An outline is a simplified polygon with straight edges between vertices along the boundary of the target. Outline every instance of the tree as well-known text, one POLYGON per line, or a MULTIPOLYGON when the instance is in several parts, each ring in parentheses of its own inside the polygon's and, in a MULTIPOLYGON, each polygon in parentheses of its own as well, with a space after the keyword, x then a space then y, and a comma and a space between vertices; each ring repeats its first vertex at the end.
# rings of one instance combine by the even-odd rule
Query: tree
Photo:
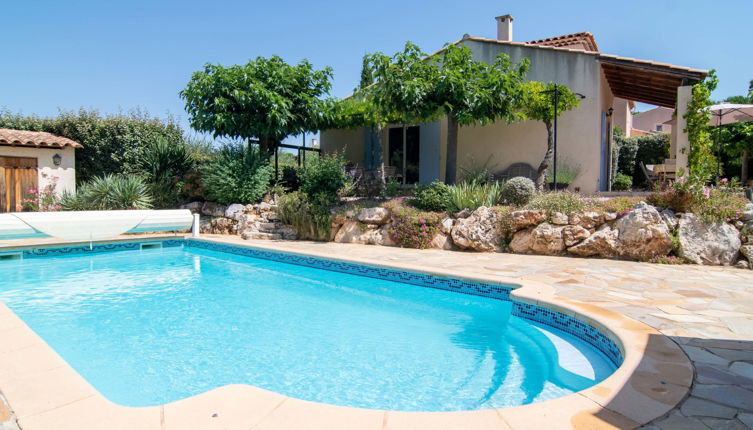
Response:
MULTIPOLYGON (((539 166, 537 172, 536 186, 539 191, 543 190, 546 177, 546 172, 552 163, 554 150, 553 122, 555 118, 554 105, 554 98, 555 84, 551 83, 545 84, 541 82, 531 81, 526 84, 525 93, 525 99, 522 106, 522 111, 526 118, 544 122, 547 132, 547 148, 544 157, 539 166)), ((559 92, 557 104, 557 115, 577 107, 579 104, 579 98, 568 88, 561 85, 556 85, 559 92)))
POLYGON ((528 60, 514 65, 505 54, 500 54, 493 64, 475 61, 470 50, 466 46, 448 45, 438 54, 428 57, 415 45, 407 42, 403 51, 391 57, 378 53, 370 57, 376 84, 367 88, 373 106, 377 109, 379 120, 397 120, 404 124, 427 122, 446 115, 448 120, 447 151, 445 182, 451 184, 456 181, 458 127, 462 125, 487 124, 503 118, 511 122, 516 116, 516 107, 522 98, 524 77, 528 67, 528 60))
MULTIPOLYGON (((753 123, 749 122, 742 122, 723 126, 720 131, 721 137, 720 141, 723 142, 725 152, 731 156, 740 157, 741 169, 740 181, 745 184, 749 177, 748 167, 750 155, 753 150, 753 123)), ((747 96, 740 95, 727 98, 726 102, 742 104, 753 104, 753 80, 751 80, 749 86, 749 92, 747 96)))
POLYGON ((332 70, 329 66, 317 71, 306 59, 295 65, 286 64, 278 55, 270 58, 258 57, 244 65, 225 66, 206 64, 203 71, 195 72, 180 96, 185 100, 191 126, 199 131, 212 133, 214 137, 227 137, 247 140, 258 139, 263 153, 270 154, 285 137, 309 131, 315 131, 328 122, 331 100, 325 98, 331 87, 332 70))

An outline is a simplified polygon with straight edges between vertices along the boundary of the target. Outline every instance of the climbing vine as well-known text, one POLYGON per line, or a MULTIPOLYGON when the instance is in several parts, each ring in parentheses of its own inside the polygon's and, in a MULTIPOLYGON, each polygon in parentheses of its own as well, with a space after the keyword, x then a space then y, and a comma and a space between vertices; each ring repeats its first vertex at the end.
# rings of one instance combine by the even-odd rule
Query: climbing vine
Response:
POLYGON ((713 141, 711 137, 711 128, 709 124, 711 115, 707 108, 712 105, 711 94, 719 82, 713 69, 704 80, 694 85, 692 91, 692 97, 689 103, 687 112, 684 116, 687 122, 686 132, 690 143, 690 153, 688 159, 690 176, 702 182, 709 182, 713 177, 717 167, 717 162, 714 154, 713 141))

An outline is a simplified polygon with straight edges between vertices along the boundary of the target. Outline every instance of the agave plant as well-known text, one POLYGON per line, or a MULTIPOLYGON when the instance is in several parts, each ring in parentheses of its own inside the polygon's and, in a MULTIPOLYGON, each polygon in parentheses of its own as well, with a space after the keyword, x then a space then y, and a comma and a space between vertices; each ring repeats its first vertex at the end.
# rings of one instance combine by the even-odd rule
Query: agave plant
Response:
POLYGON ((110 210, 133 209, 148 209, 152 207, 152 199, 147 185, 140 177, 132 175, 106 175, 101 177, 97 177, 86 183, 81 185, 75 194, 64 193, 61 199, 61 205, 64 210, 110 210))
POLYGON ((448 200, 447 209, 452 212, 457 212, 466 209, 474 210, 482 206, 490 207, 499 204, 502 199, 501 192, 502 187, 496 182, 492 182, 484 184, 480 184, 476 182, 466 182, 448 187, 448 200))
POLYGON ((183 186, 182 180, 188 171, 193 167, 194 163, 186 145, 170 143, 166 138, 160 138, 144 148, 139 161, 138 166, 144 177, 154 201, 155 206, 161 208, 175 207, 180 200, 183 186))

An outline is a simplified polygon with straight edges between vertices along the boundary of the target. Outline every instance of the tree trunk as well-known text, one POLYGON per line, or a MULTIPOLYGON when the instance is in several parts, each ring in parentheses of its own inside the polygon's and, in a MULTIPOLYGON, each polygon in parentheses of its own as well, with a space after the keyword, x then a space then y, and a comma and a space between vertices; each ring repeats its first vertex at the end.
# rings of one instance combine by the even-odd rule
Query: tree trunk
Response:
POLYGON ((457 164, 458 129, 458 124, 456 120, 450 116, 448 116, 447 144, 446 153, 445 183, 449 185, 455 184, 456 180, 457 164))
POLYGON ((547 150, 543 159, 538 168, 537 172, 536 187, 539 192, 543 191, 546 180, 546 170, 549 168, 553 158, 554 146, 552 125, 552 121, 544 121, 547 131, 548 136, 547 145, 547 150))
POLYGON ((261 152, 270 156, 274 153, 274 151, 278 146, 279 140, 276 139, 270 136, 260 136, 259 141, 259 147, 261 152))
POLYGON ((743 186, 747 186, 747 182, 749 175, 748 169, 749 159, 749 150, 743 150, 741 161, 741 182, 743 186))

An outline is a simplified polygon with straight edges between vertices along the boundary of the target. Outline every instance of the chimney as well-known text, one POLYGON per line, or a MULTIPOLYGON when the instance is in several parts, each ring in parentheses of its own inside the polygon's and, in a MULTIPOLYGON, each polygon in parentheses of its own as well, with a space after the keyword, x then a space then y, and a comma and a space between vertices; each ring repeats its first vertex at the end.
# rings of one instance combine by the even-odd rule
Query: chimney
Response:
POLYGON ((507 14, 508 15, 499 16, 495 18, 497 21, 497 40, 502 41, 512 41, 513 35, 513 26, 512 22, 514 19, 511 15, 507 14))

